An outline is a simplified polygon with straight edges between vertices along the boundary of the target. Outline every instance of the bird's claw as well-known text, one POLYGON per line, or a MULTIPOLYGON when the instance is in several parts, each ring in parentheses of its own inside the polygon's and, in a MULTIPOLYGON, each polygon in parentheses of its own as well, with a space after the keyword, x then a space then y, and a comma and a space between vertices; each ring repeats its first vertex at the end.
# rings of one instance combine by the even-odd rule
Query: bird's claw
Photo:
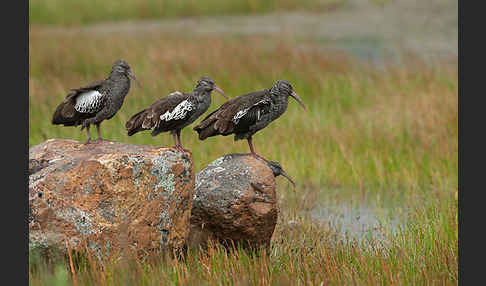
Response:
POLYGON ((181 146, 181 151, 192 154, 192 152, 188 149, 182 148, 181 146))
POLYGON ((257 159, 261 160, 267 163, 269 163, 269 161, 263 157, 255 153, 251 153, 253 154, 251 155, 257 159))
POLYGON ((176 146, 178 145, 174 146, 173 147, 173 148, 184 153, 188 153, 192 154, 192 152, 190 150, 186 149, 181 146, 176 146))

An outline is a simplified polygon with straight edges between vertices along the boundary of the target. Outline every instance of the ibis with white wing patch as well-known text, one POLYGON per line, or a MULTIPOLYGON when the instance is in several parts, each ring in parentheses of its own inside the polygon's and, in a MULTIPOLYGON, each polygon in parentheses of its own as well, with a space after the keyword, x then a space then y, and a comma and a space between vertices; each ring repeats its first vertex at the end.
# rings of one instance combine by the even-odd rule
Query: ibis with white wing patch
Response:
POLYGON ((82 125, 81 131, 86 127, 88 139, 85 143, 91 143, 91 138, 89 129, 91 124, 96 125, 98 134, 98 141, 103 141, 100 131, 100 125, 102 121, 112 118, 122 106, 124 99, 128 93, 130 88, 130 79, 135 80, 140 85, 127 62, 121 59, 114 63, 109 77, 103 80, 94 82, 85 86, 72 90, 59 105, 54 112, 51 123, 55 125, 74 126, 82 125))
POLYGON ((125 126, 129 136, 144 130, 152 130, 151 135, 155 136, 163 132, 170 132, 173 136, 175 144, 175 148, 181 151, 190 151, 183 148, 181 143, 180 136, 181 130, 195 121, 199 117, 207 111, 211 103, 211 93, 214 89, 226 98, 228 98, 220 88, 215 84, 213 80, 208 77, 202 77, 197 83, 193 91, 189 93, 184 93, 177 91, 172 93, 165 97, 160 99, 147 108, 135 114, 126 122, 125 126))
POLYGON ((247 139, 252 155, 258 158, 266 160, 255 152, 252 142, 252 136, 257 132, 265 127, 284 113, 287 108, 289 96, 293 97, 305 110, 306 107, 289 82, 285 80, 278 80, 271 88, 242 95, 234 98, 226 102, 220 107, 204 118, 194 129, 199 135, 199 140, 204 140, 209 137, 219 135, 225 136, 234 134, 234 140, 247 139))

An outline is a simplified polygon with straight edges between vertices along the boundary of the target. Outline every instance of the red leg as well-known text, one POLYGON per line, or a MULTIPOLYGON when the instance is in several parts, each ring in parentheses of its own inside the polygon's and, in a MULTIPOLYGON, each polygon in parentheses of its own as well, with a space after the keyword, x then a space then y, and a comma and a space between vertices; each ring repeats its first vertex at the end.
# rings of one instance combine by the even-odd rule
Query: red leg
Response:
POLYGON ((101 136, 100 129, 100 124, 98 124, 100 123, 96 124, 98 137, 98 141, 102 141, 103 140, 101 136))
POLYGON ((178 145, 181 151, 188 152, 192 154, 193 153, 189 150, 183 148, 181 142, 180 135, 181 131, 180 129, 176 131, 176 133, 178 141, 178 145))
POLYGON ((86 131, 87 129, 87 134, 88 138, 86 142, 84 143, 87 144, 91 143, 90 128, 89 124, 88 126, 87 124, 86 131))
POLYGON ((250 150, 253 156, 258 159, 263 159, 261 160, 267 161, 266 159, 259 155, 254 151, 254 148, 252 142, 252 137, 250 137, 247 139, 250 149, 250 150))
POLYGON ((178 140, 176 133, 172 133, 173 138, 175 145, 174 144, 173 148, 178 149, 179 145, 178 140))
POLYGON ((103 139, 102 139, 100 131, 100 123, 96 123, 98 124, 95 124, 97 128, 98 139, 97 140, 98 142, 103 141, 107 141, 103 139))
POLYGON ((101 123, 96 123, 97 131, 98 137, 97 142, 107 141, 110 142, 110 140, 103 139, 101 135, 100 128, 101 123))

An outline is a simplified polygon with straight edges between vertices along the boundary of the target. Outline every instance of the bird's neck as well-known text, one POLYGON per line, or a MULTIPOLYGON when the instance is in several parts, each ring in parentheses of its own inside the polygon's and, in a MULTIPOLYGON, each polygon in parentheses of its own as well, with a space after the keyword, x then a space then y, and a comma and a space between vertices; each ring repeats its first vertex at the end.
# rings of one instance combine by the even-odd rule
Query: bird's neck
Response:
POLYGON ((198 88, 194 89, 192 94, 196 99, 199 102, 211 101, 211 91, 204 90, 202 89, 196 89, 198 88))
POLYGON ((115 72, 111 72, 108 79, 113 80, 111 81, 122 82, 127 81, 129 82, 130 80, 127 75, 123 74, 124 73, 115 72))
POLYGON ((118 73, 113 73, 112 72, 106 81, 106 88, 114 92, 118 92, 120 93, 115 93, 124 97, 126 96, 131 85, 130 80, 126 75, 118 73))
POLYGON ((289 96, 286 94, 281 93, 273 90, 274 89, 269 89, 268 92, 270 93, 271 97, 273 100, 275 104, 283 104, 287 105, 289 96))
POLYGON ((277 95, 274 94, 272 97, 273 103, 276 111, 278 111, 274 114, 278 117, 286 111, 288 104, 288 96, 279 94, 277 95))

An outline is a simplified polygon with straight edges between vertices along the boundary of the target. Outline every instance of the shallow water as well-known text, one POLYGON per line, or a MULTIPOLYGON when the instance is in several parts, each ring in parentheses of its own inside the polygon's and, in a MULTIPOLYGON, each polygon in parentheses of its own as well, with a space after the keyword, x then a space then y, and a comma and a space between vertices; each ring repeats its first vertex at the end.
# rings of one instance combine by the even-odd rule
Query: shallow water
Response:
POLYGON ((401 226, 405 223, 405 216, 402 211, 392 214, 391 210, 365 204, 361 204, 357 206, 353 206, 349 203, 343 203, 335 205, 320 203, 309 212, 310 217, 313 221, 337 234, 339 239, 359 242, 364 243, 373 242, 374 245, 386 246, 389 241, 389 237, 397 232, 401 226))

